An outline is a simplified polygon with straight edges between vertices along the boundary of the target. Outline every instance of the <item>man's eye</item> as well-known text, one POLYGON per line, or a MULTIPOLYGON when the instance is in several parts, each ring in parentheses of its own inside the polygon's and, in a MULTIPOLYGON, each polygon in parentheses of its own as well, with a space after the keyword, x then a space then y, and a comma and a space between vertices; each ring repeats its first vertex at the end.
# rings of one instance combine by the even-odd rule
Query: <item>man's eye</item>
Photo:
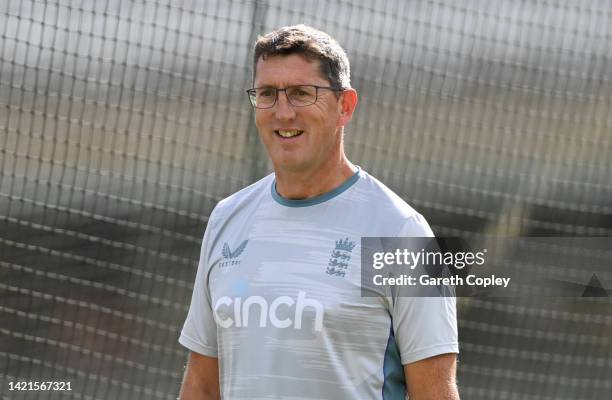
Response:
POLYGON ((292 95, 298 97, 309 97, 313 96, 312 90, 310 90, 307 88, 306 88, 299 87, 294 89, 292 95))

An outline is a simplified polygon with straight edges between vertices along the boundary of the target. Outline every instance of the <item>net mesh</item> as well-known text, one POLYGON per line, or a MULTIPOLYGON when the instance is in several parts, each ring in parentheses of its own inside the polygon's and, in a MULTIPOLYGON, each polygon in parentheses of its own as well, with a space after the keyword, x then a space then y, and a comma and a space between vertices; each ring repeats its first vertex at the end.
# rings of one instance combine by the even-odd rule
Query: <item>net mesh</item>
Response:
MULTIPOLYGON (((348 156, 386 184, 427 217, 437 235, 612 235, 612 103, 612 7, 608 1, 349 1, 179 1, 9 0, 0 2, 0 396, 37 396, 41 398, 176 398, 187 353, 176 341, 188 307, 201 239, 209 214, 217 201, 266 175, 271 169, 252 123, 253 114, 243 90, 251 85, 251 47, 257 35, 283 25, 306 23, 331 33, 345 47, 352 64, 352 81, 361 99, 345 138, 348 156), (10 392, 9 383, 21 380, 63 380, 72 382, 71 392, 10 392)), ((612 305, 607 299, 491 300, 471 298, 459 300, 460 359, 459 382, 462 396, 471 399, 603 399, 612 390, 612 305)))

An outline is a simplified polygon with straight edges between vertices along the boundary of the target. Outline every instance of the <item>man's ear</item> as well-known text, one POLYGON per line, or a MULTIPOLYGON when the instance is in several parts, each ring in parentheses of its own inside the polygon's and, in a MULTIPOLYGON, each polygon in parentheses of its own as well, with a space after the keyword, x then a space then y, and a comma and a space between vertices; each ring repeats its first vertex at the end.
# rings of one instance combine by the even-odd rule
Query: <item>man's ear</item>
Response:
POLYGON ((358 102, 358 97, 357 93, 355 89, 350 88, 343 91, 341 95, 340 104, 340 117, 338 121, 338 126, 345 126, 350 121, 355 110, 358 102))

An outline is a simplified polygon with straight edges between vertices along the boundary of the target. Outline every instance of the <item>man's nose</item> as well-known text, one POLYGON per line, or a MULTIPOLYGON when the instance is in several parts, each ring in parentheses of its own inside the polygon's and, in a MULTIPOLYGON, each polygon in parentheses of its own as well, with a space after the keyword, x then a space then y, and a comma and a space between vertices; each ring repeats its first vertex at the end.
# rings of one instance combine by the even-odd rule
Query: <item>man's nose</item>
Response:
POLYGON ((292 119, 295 115, 295 111, 292 105, 289 103, 286 91, 279 91, 277 94, 277 100, 275 106, 276 111, 275 112, 277 119, 281 120, 285 120, 292 119))

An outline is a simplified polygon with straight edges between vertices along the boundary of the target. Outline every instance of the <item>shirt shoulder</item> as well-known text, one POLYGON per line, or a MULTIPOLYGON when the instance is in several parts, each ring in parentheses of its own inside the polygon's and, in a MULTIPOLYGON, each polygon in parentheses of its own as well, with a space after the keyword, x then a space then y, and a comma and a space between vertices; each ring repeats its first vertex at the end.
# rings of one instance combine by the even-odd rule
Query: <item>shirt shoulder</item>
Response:
POLYGON ((214 249, 223 244, 223 238, 228 237, 241 236, 241 231, 250 224, 256 211, 261 207, 262 203, 271 198, 270 191, 275 176, 271 174, 219 201, 210 214, 205 231, 200 258, 202 264, 206 266, 210 265, 209 257, 211 257, 214 249))
POLYGON ((380 221, 379 225, 387 227, 379 236, 434 236, 425 218, 416 210, 403 199, 384 184, 371 175, 363 171, 359 184, 356 187, 353 197, 363 209, 361 213, 372 221, 380 221))
POLYGON ((223 199, 216 205, 211 214, 209 223, 213 222, 216 224, 234 215, 238 212, 243 212, 253 209, 255 204, 259 204, 264 198, 270 197, 271 188, 274 181, 274 174, 272 173, 242 189, 223 199))
POLYGON ((376 202, 378 205, 377 210, 384 213, 406 218, 411 217, 419 213, 398 195, 376 178, 364 171, 361 177, 362 178, 361 183, 358 187, 369 197, 371 202, 376 202))

